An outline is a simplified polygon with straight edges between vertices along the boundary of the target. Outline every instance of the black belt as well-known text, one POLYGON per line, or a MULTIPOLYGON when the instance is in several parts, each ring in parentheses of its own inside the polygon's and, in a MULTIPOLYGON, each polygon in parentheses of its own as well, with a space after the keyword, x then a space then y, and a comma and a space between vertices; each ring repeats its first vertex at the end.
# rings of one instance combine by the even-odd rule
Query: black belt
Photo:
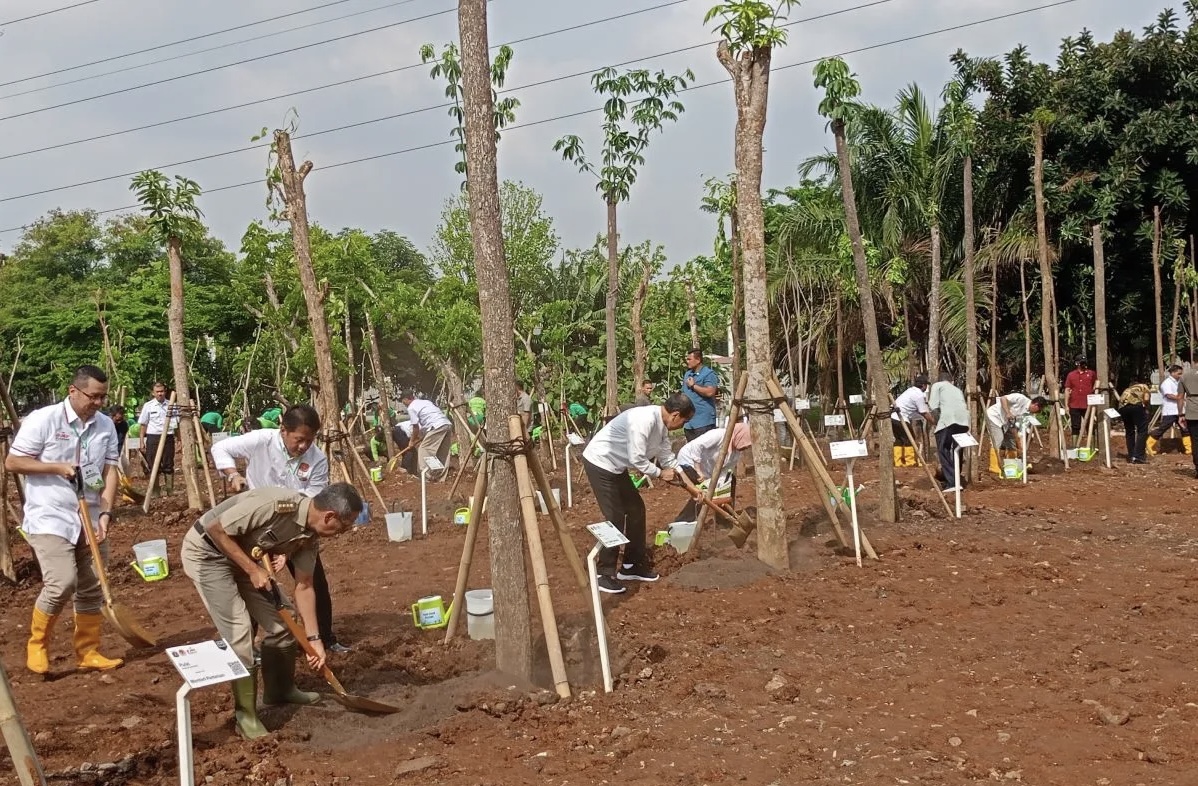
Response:
POLYGON ((198 533, 207 544, 211 548, 218 553, 225 554, 216 545, 214 541, 210 538, 201 522, 198 519, 193 525, 193 530, 198 533))

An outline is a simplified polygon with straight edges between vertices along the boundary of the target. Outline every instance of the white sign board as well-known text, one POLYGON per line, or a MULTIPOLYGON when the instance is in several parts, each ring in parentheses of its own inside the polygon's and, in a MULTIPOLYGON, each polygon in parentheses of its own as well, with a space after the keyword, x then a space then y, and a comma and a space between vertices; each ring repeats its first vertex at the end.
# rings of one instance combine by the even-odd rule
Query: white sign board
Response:
POLYGON ((577 434, 572 432, 568 432, 566 436, 568 441, 570 445, 575 446, 581 446, 586 442, 577 434))
POLYGON ((962 434, 954 434, 953 439, 959 448, 964 448, 975 447, 979 444, 975 438, 970 434, 964 433, 962 434))
POLYGON ((194 689, 248 677, 249 673, 231 647, 223 639, 195 643, 166 649, 167 655, 188 686, 194 689))
POLYGON ((232 435, 228 432, 216 432, 211 435, 211 439, 213 444, 220 442, 230 437, 232 435))
POLYGON ((1091 394, 1087 396, 1087 406, 1105 406, 1106 402, 1105 396, 1102 394, 1091 394))
POLYGON ((1107 408, 1105 411, 1105 415, 1110 419, 1116 419, 1121 418, 1121 413, 1117 409, 1111 408, 1107 408))
POLYGON ((848 459, 867 456, 867 446, 865 440, 850 440, 846 441, 832 442, 829 445, 831 458, 835 460, 840 459, 848 459))
POLYGON ((629 539, 609 521, 605 521, 587 525, 587 528, 605 548, 611 548, 620 546, 629 543, 629 539))
POLYGON ((864 404, 864 396, 860 394, 854 395, 849 395, 849 404, 864 404))
POLYGON ((1150 394, 1150 404, 1154 406, 1159 406, 1163 404, 1163 398, 1160 392, 1154 392, 1150 394))
POLYGON ((436 472, 444 470, 445 466, 436 456, 430 456, 425 458, 425 463, 428 470, 436 472))
POLYGON ((794 403, 794 411, 803 411, 811 409, 811 404, 809 399, 796 399, 794 403))
POLYGON ((844 414, 837 414, 833 415, 824 415, 824 427, 844 427, 846 424, 846 419, 844 414))

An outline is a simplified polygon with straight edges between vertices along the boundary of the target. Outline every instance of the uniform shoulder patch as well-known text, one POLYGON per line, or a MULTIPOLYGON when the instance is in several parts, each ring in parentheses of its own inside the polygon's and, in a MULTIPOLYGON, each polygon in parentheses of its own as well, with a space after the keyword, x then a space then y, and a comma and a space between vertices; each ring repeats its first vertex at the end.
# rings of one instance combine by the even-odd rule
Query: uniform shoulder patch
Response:
POLYGON ((299 501, 281 500, 275 503, 274 508, 276 514, 293 514, 297 512, 299 507, 299 501))

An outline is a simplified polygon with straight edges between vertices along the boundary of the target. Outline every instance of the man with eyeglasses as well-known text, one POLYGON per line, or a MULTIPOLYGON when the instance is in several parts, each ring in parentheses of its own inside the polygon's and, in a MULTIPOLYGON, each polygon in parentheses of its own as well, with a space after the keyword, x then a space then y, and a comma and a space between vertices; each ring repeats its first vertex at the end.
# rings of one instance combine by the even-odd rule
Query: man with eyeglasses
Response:
POLYGON ((73 642, 79 670, 106 670, 116 668, 124 661, 100 655, 102 594, 96 569, 82 526, 76 482, 80 479, 102 557, 107 560, 106 536, 118 487, 118 436, 112 420, 102 412, 109 388, 106 374, 96 366, 84 365, 74 371, 66 401, 38 409, 25 418, 13 441, 4 469, 26 476, 23 530, 39 562, 44 584, 34 606, 27 649, 27 669, 42 676, 49 672, 49 646, 54 625, 73 597, 75 619, 73 642))

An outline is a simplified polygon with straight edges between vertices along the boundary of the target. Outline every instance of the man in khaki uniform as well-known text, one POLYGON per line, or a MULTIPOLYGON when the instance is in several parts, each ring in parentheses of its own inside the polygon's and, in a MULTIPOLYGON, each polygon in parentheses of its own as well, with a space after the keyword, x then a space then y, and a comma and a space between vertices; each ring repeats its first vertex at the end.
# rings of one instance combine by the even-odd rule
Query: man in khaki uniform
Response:
POLYGON ((237 732, 249 740, 269 733, 257 718, 256 705, 257 679, 254 671, 253 621, 265 632, 261 655, 264 704, 310 704, 320 699, 318 694, 299 691, 294 682, 296 644, 265 591, 271 589, 270 575, 251 555, 256 546, 273 558, 289 558, 295 568, 294 602, 316 656, 307 658, 314 671, 324 666, 325 650, 320 638, 312 583, 320 536, 332 537, 350 528, 364 506, 359 493, 347 483, 335 483, 311 498, 298 491, 272 487, 253 489, 229 498, 202 516, 184 538, 181 553, 184 572, 193 581, 217 629, 249 672, 249 676, 232 682, 237 732))

